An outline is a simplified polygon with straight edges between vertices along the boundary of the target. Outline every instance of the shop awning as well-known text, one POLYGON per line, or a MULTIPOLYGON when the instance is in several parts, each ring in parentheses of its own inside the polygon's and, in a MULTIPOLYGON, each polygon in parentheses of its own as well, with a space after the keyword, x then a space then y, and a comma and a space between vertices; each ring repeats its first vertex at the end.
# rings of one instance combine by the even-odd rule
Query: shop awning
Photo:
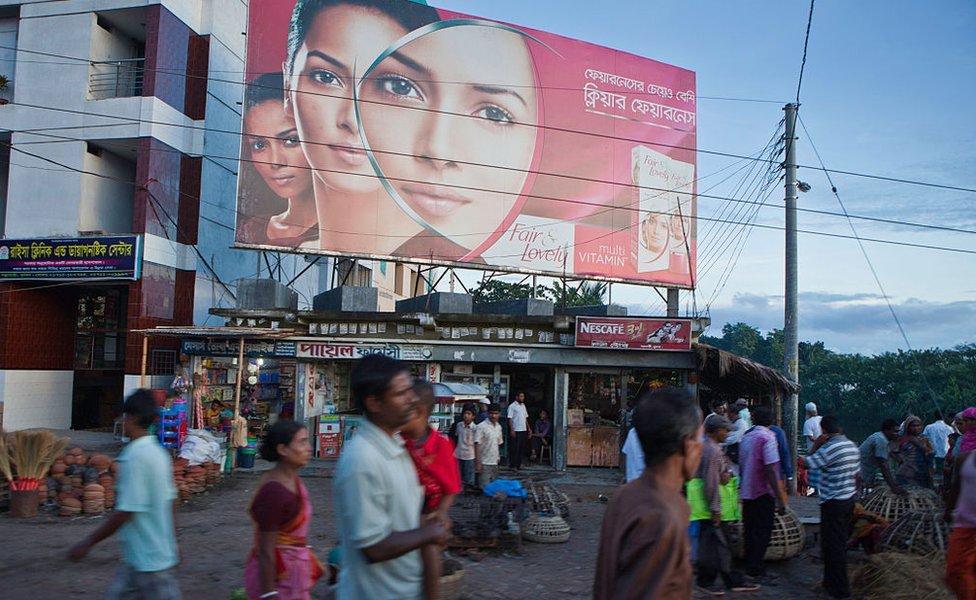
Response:
POLYGON ((488 391, 483 387, 476 384, 466 383, 445 383, 438 382, 431 384, 433 388, 435 398, 442 400, 447 398, 454 402, 469 401, 478 401, 487 397, 488 391))
POLYGON ((295 331, 291 329, 275 329, 252 327, 225 327, 221 326, 205 327, 160 326, 155 328, 136 330, 134 332, 152 336, 187 337, 232 338, 282 338, 295 335, 295 331))
POLYGON ((727 351, 700 343, 693 346, 696 353, 701 383, 711 388, 733 395, 752 398, 766 396, 782 398, 789 394, 799 391, 799 386, 774 369, 727 351))

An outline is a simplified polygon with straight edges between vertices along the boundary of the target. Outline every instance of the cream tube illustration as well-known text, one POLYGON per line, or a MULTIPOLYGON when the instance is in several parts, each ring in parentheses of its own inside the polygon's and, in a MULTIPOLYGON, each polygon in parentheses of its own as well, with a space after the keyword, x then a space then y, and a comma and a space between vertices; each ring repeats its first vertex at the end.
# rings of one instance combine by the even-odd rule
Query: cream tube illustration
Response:
POLYGON ((694 165, 676 160, 645 146, 635 146, 632 150, 632 169, 637 210, 632 246, 638 273, 670 270, 683 260, 687 263, 685 236, 689 235, 687 219, 682 228, 682 217, 691 213, 692 186, 694 178, 694 165))

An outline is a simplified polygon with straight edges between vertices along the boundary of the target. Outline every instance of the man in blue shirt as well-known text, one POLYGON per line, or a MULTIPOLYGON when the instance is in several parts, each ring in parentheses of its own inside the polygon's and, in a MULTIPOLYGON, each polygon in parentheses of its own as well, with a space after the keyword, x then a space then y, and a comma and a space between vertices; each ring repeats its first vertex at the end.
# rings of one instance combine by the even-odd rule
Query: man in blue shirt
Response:
POLYGON ((776 438, 780 459, 780 466, 782 478, 787 484, 788 489, 792 489, 791 483, 794 476, 794 465, 791 454, 785 431, 777 425, 772 425, 769 429, 773 432, 776 438))
POLYGON ((181 596, 174 569, 179 561, 173 516, 176 509, 177 494, 172 479, 172 462, 168 453, 148 431, 158 414, 155 402, 148 390, 137 390, 125 402, 123 409, 125 435, 131 440, 118 458, 119 470, 116 493, 115 512, 93 533, 70 550, 69 559, 76 561, 83 559, 93 546, 119 532, 122 549, 122 564, 106 595, 107 599, 180 600, 181 596))

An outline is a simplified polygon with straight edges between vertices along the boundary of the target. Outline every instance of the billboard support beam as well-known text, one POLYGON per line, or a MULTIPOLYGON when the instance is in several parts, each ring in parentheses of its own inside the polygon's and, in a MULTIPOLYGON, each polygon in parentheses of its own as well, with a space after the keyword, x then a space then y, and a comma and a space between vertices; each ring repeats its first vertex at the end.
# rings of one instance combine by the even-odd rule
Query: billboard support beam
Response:
POLYGON ((666 302, 667 306, 666 313, 667 317, 679 317, 679 290, 676 288, 667 288, 667 297, 666 302))
MULTIPOLYGON (((795 132, 798 105, 791 103, 784 106, 785 116, 786 157, 784 166, 785 170, 785 297, 784 320, 784 373, 793 383, 798 383, 798 318, 797 211, 796 203, 798 195, 795 132)), ((798 394, 794 392, 784 398, 783 417, 783 426, 789 440, 791 456, 797 456, 798 416, 798 394)))

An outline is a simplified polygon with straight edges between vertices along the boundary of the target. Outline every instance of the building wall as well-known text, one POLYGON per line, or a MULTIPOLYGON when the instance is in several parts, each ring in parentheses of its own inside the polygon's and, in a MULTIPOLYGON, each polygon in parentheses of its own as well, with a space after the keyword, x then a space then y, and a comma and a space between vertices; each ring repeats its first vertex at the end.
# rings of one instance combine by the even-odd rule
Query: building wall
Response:
POLYGON ((86 150, 82 160, 85 171, 103 174, 107 177, 82 177, 77 231, 100 231, 106 233, 126 233, 132 231, 134 187, 130 182, 135 180, 136 166, 134 162, 107 150, 100 150, 97 155, 86 150))
POLYGON ((19 370, 1 369, 0 374, 0 396, 3 400, 3 427, 8 431, 41 427, 57 429, 69 429, 71 424, 72 393, 74 372, 70 370, 19 370))

